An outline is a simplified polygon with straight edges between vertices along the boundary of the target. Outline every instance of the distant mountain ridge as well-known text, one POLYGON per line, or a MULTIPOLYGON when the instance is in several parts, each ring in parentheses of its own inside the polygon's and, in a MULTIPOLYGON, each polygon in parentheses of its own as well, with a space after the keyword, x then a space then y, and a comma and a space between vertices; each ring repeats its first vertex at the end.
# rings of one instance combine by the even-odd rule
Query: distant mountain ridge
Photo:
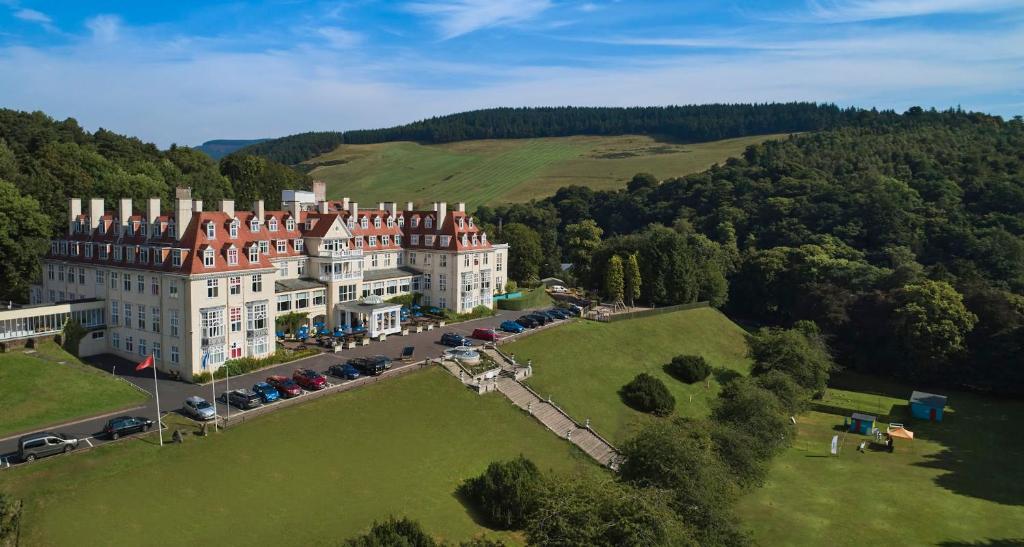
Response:
POLYGON ((219 139, 206 141, 201 145, 194 148, 205 153, 215 160, 217 160, 238 150, 243 148, 265 142, 272 139, 264 138, 260 139, 219 139))

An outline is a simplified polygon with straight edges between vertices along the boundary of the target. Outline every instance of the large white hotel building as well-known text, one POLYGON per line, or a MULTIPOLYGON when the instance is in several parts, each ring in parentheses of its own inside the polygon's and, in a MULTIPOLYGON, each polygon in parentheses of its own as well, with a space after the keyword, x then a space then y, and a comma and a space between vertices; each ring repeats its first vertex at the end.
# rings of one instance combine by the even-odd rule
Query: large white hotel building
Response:
POLYGON ((506 279, 508 245, 491 243, 460 202, 452 210, 442 201, 425 210, 385 202, 367 209, 348 199, 326 201, 322 182, 311 191, 283 191, 283 210, 268 212, 258 200, 251 211, 236 210, 231 200, 223 200, 216 210, 204 211, 202 201, 193 200, 188 189, 179 189, 172 211, 163 211, 159 198, 148 199, 145 211, 134 212, 132 199, 120 199, 116 212, 105 210, 103 199, 90 199, 85 210, 81 199, 70 199, 67 236, 53 241, 44 260, 42 282, 32 290, 33 303, 103 301, 102 327, 82 341, 81 354, 110 353, 135 360, 152 353, 160 370, 187 378, 203 370, 212 370, 231 358, 266 356, 275 350, 275 316, 293 312, 305 313, 309 322, 323 322, 330 327, 363 325, 371 337, 400 331, 399 305, 383 302, 392 297, 414 292, 422 294, 421 304, 466 312, 477 306, 494 307, 493 295, 502 292, 506 279))

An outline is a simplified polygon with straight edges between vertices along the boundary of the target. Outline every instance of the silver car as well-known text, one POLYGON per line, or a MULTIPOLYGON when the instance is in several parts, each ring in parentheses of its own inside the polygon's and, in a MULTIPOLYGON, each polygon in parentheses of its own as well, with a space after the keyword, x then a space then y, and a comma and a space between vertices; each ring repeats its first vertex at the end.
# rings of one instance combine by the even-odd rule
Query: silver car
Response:
POLYGON ((183 408, 186 414, 195 419, 203 421, 215 419, 216 415, 213 405, 201 397, 195 396, 191 396, 185 400, 183 408))

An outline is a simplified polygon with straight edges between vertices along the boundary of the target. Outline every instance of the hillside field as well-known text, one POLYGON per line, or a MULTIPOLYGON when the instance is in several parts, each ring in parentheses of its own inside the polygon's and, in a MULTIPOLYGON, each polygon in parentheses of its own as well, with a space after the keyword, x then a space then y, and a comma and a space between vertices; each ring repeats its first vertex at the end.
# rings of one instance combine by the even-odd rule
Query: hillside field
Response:
POLYGON ((653 417, 625 406, 617 391, 642 371, 662 379, 677 400, 675 414, 695 417, 707 415, 710 402, 717 397, 720 382, 731 375, 748 373, 750 368, 744 331, 714 308, 698 308, 635 319, 606 323, 584 320, 538 333, 501 347, 504 351, 515 354, 518 361, 532 360, 534 373, 527 383, 543 397, 551 396, 552 400, 580 422, 590 417, 593 428, 613 443, 621 443, 638 424, 653 417), (708 383, 685 384, 669 376, 662 367, 678 354, 696 354, 704 356, 715 370, 708 383))
POLYGON ((622 188, 636 172, 649 172, 662 179, 700 171, 742 153, 747 146, 785 135, 747 137, 695 144, 679 144, 659 141, 647 136, 592 137, 588 136, 524 139, 475 140, 437 145, 423 145, 411 142, 395 142, 366 145, 343 145, 306 163, 313 178, 327 182, 328 196, 334 198, 347 196, 367 204, 383 201, 414 201, 421 203, 436 201, 465 201, 470 211, 479 205, 526 201, 551 195, 560 187, 575 184, 602 190, 622 188))

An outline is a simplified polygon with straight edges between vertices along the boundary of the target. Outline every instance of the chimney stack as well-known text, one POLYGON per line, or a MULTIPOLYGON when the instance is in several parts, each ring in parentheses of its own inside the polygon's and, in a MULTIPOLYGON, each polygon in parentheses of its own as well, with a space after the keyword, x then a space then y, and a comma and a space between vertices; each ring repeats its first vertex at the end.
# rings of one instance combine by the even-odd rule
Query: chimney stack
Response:
POLYGON ((406 211, 413 211, 414 209, 414 203, 410 201, 406 203, 406 211))
POLYGON ((319 212, 325 214, 329 212, 329 203, 326 201, 319 201, 317 204, 319 212))
POLYGON ((234 200, 222 199, 220 203, 220 208, 222 212, 226 214, 230 218, 234 218, 235 214, 234 200))
POLYGON ((289 211, 291 216, 296 224, 297 225, 300 221, 300 217, 302 209, 302 202, 297 200, 289 203, 289 211))
POLYGON ((343 197, 342 202, 342 208, 343 210, 347 210, 349 206, 350 199, 347 197, 343 197))
POLYGON ((312 188, 314 196, 315 201, 318 203, 326 201, 326 185, 324 181, 314 180, 312 184, 312 188))
POLYGON ((119 220, 122 233, 126 233, 129 219, 132 215, 133 210, 132 205, 132 198, 121 198, 119 201, 119 220))
POLYGON ((254 213, 258 222, 262 225, 264 222, 265 214, 264 201, 261 199, 254 201, 254 213))
POLYGON ((192 200, 189 198, 181 198, 180 195, 190 195, 190 193, 184 194, 176 192, 176 196, 180 196, 176 200, 175 218, 176 230, 175 236, 177 240, 181 240, 190 222, 193 215, 192 208, 192 200))
POLYGON ((99 227, 104 211, 104 200, 101 198, 91 198, 89 206, 89 215, 90 229, 94 232, 99 227))
POLYGON ((82 203, 80 198, 70 198, 68 208, 68 233, 71 234, 78 219, 82 212, 82 203))
POLYGON ((151 238, 157 235, 158 227, 155 226, 157 219, 160 215, 160 208, 161 202, 160 198, 149 198, 147 201, 147 214, 146 221, 148 225, 147 232, 146 230, 147 239, 151 238))
POLYGON ((203 212, 203 201, 201 200, 193 200, 193 212, 198 213, 199 213, 203 212))
POLYGON ((384 204, 384 209, 392 216, 394 216, 397 210, 397 203, 395 202, 388 202, 384 204))
POLYGON ((379 202, 378 205, 378 210, 384 210, 385 208, 385 203, 383 202, 379 202))
POLYGON ((447 202, 440 202, 438 205, 437 216, 438 216, 435 227, 436 231, 440 231, 443 224, 446 218, 447 212, 447 202))
POLYGON ((463 202, 458 202, 457 206, 457 210, 460 212, 465 212, 465 203, 463 202))
POLYGON ((186 199, 191 200, 191 191, 190 187, 176 187, 175 192, 175 199, 186 199))
POLYGON ((350 215, 354 222, 358 221, 358 203, 353 201, 349 203, 349 211, 350 215))

